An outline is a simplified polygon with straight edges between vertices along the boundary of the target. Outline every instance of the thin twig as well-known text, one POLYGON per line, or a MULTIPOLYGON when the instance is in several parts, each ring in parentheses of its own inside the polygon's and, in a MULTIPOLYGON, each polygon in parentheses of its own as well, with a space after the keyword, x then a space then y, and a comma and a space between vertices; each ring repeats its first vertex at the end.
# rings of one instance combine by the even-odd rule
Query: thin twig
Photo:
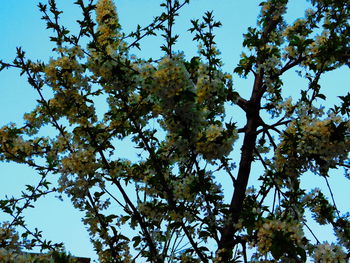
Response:
POLYGON ((338 215, 339 218, 340 216, 340 214, 338 209, 336 205, 335 199, 333 193, 333 192, 326 176, 323 176, 325 180, 331 196, 333 203, 334 209, 335 207, 336 212, 338 215))

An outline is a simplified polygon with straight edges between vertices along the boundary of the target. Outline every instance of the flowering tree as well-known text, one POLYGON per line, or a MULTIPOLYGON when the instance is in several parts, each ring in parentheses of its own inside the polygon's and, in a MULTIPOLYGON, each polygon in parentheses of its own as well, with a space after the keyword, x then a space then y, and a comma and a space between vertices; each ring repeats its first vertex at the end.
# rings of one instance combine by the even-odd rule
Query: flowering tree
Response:
POLYGON ((8 248, 17 242, 17 247, 25 244, 27 249, 39 245, 44 249, 56 250, 59 245, 44 240, 39 232, 28 228, 21 213, 39 198, 53 192, 69 196, 74 206, 85 213, 84 220, 101 262, 305 262, 310 258, 315 262, 348 262, 350 255, 350 227, 349 214, 339 211, 334 202, 318 189, 303 189, 300 184, 305 173, 312 173, 326 181, 334 168, 343 168, 348 178, 350 142, 350 94, 340 94, 341 103, 329 108, 319 106, 319 100, 326 100, 319 82, 324 73, 349 65, 350 49, 350 2, 346 0, 311 0, 312 8, 306 10, 304 18, 287 25, 285 18, 287 0, 268 0, 262 3, 257 26, 248 28, 243 44, 245 51, 233 72, 235 76, 254 78, 250 98, 243 98, 232 86, 232 74, 223 73, 213 31, 221 25, 209 11, 199 20, 193 20, 191 31, 199 47, 199 56, 188 60, 184 54, 174 52, 173 47, 179 36, 174 34, 172 29, 179 10, 191 1, 167 0, 160 5, 166 10, 149 25, 127 35, 122 32, 112 0, 87 1, 79 0, 75 2, 82 10, 85 19, 79 21, 80 33, 73 36, 59 21, 60 13, 54 0, 38 5, 48 28, 54 30, 55 56, 48 62, 30 61, 19 47, 14 62, 1 61, 1 69, 19 68, 39 95, 37 108, 23 116, 26 124, 22 127, 11 124, 0 128, 0 160, 25 164, 35 169, 42 177, 37 185, 28 186, 21 197, 4 199, 0 203, 2 211, 11 215, 14 220, 5 224, 0 233, 0 247, 8 248), (130 48, 139 47, 141 39, 159 32, 164 39, 159 59, 138 58, 130 55, 130 48), (338 243, 319 242, 315 233, 312 241, 303 234, 308 230, 307 210, 318 224, 332 226, 338 243), (283 75, 295 69, 310 82, 307 86, 295 88, 295 99, 284 97, 283 75), (129 138, 140 158, 136 160, 124 159, 115 143, 129 138), (253 162, 260 163, 259 188, 247 187, 253 162), (246 125, 238 128, 231 113, 234 106, 245 111, 246 125), (23 243, 11 240, 7 230, 17 226, 24 226, 23 243), (217 177, 226 177, 233 196, 225 196, 217 177), (108 108, 101 113, 96 102, 101 96, 107 100, 108 108), (232 149, 241 149, 240 160, 232 160, 232 149), (51 134, 42 134, 43 126, 53 126, 51 134))

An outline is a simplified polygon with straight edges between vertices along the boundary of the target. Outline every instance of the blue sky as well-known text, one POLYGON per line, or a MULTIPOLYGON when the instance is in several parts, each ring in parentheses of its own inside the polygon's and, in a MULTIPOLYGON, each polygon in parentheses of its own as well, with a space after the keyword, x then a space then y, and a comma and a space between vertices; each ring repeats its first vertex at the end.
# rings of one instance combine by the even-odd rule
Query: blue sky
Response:
MULTIPOLYGON (((223 26, 217 30, 217 39, 218 47, 222 53, 225 71, 232 73, 233 68, 238 62, 242 48, 242 36, 248 26, 255 26, 259 9, 259 1, 251 0, 244 1, 220 0, 192 0, 192 4, 182 9, 175 29, 181 36, 176 49, 184 51, 188 59, 196 55, 197 47, 187 29, 191 26, 190 19, 199 18, 208 10, 213 10, 216 18, 222 22, 223 26)), ((0 34, 3 38, 0 42, 0 59, 7 61, 15 57, 15 47, 20 46, 27 52, 28 57, 47 61, 51 55, 52 46, 48 39, 49 33, 45 28, 44 22, 40 20, 41 15, 36 6, 39 1, 18 0, 14 1, 2 1, 0 12, 0 34)), ((67 200, 63 203, 52 197, 47 197, 37 203, 36 208, 26 212, 29 225, 43 230, 44 236, 55 241, 63 241, 70 252, 75 255, 95 258, 95 254, 89 242, 89 237, 80 221, 81 214, 73 209, 67 200)), ((26 82, 25 78, 20 78, 15 70, 0 72, 1 93, 0 100, 0 126, 4 125, 10 122, 21 122, 23 113, 31 110, 36 104, 37 94, 26 82)), ((152 21, 152 17, 160 13, 159 0, 115 0, 121 24, 126 33, 135 29, 137 24, 145 25, 152 21)), ((32 170, 23 166, 5 163, 0 165, 1 176, 3 182, 0 186, 0 198, 5 194, 18 196, 21 190, 25 184, 34 183, 38 178, 32 170)), ((346 75, 350 71, 344 68, 329 74, 322 79, 322 83, 331 99, 332 103, 337 101, 337 96, 343 95, 349 90, 346 75)), ((349 182, 342 179, 342 171, 338 171, 330 180, 334 190, 339 207, 349 212, 349 206, 345 201, 348 197, 349 182)), ((77 30, 75 20, 81 17, 78 9, 69 1, 58 0, 58 6, 64 10, 63 21, 73 32, 77 30)), ((141 42, 142 51, 133 51, 137 56, 157 58, 160 54, 160 41, 156 38, 152 37, 141 42)), ((301 16, 308 4, 305 0, 294 0, 290 5, 287 20, 292 21, 301 16)), ((287 94, 293 95, 299 86, 307 83, 292 73, 286 76, 286 86, 287 94)), ((236 89, 244 95, 248 95, 251 91, 252 79, 239 79, 236 75, 234 82, 236 89)), ((307 186, 324 188, 325 184, 311 176, 304 182, 307 186)), ((327 230, 323 235, 324 240, 328 238, 327 230)), ((253 173, 253 179, 258 176, 253 173)))

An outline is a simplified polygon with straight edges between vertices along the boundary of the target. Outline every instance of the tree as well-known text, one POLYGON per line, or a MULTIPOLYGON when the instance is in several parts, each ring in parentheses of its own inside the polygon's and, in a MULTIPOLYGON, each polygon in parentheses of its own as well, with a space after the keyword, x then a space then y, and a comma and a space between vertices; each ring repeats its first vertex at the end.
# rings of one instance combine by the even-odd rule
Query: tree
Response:
POLYGON ((5 223, 0 225, 0 261, 8 263, 82 263, 78 258, 74 258, 61 251, 57 251, 53 250, 48 253, 44 254, 32 253, 23 253, 22 249, 30 249, 33 247, 34 243, 29 240, 21 240, 20 236, 16 231, 11 224, 5 223))
POLYGON ((23 226, 25 230, 22 237, 33 246, 40 245, 43 249, 56 250, 60 245, 44 241, 39 230, 33 231, 28 228, 21 213, 39 198, 53 192, 69 196, 75 208, 85 212, 84 220, 101 262, 305 262, 309 257, 316 262, 347 262, 350 257, 350 228, 349 213, 340 213, 333 199, 318 189, 303 189, 301 182, 305 173, 311 173, 321 180, 328 180, 334 169, 344 168, 345 176, 349 178, 350 125, 349 118, 350 94, 340 94, 340 103, 326 109, 318 103, 326 98, 319 83, 323 74, 349 65, 350 1, 311 0, 312 9, 306 10, 304 18, 288 25, 284 18, 288 0, 269 0, 262 2, 257 26, 248 28, 243 44, 245 51, 233 72, 235 77, 252 77, 254 81, 249 98, 243 98, 233 86, 232 75, 224 72, 216 45, 214 30, 222 25, 215 20, 212 12, 206 12, 201 20, 193 20, 191 31, 199 46, 199 56, 190 59, 173 49, 178 37, 172 30, 179 10, 191 1, 167 0, 160 5, 166 10, 149 25, 129 34, 122 33, 113 0, 86 1, 78 0, 74 3, 81 8, 84 18, 79 21, 80 33, 73 36, 59 21, 61 13, 54 0, 49 0, 48 4, 38 4, 49 29, 53 29, 56 57, 47 62, 28 60, 20 47, 13 62, 1 61, 1 69, 19 68, 39 95, 37 108, 23 116, 27 124, 21 127, 11 123, 1 129, 0 160, 25 164, 35 169, 42 177, 36 186, 28 185, 21 198, 5 198, 0 204, 2 211, 14 217, 7 227, 23 226), (129 54, 131 48, 140 48, 140 40, 159 31, 164 40, 159 59, 138 58, 129 54), (320 243, 314 234, 314 240, 307 239, 304 232, 308 228, 307 210, 318 224, 332 226, 338 243, 320 243), (297 89, 298 95, 292 99, 284 96, 283 75, 294 69, 310 83, 297 89), (136 162, 119 157, 116 142, 130 139, 139 157, 136 162), (259 188, 248 187, 252 163, 260 163, 259 188), (235 106, 245 113, 246 125, 239 128, 230 113, 235 106), (218 175, 231 180, 232 196, 226 197, 217 180, 218 175), (108 109, 102 113, 96 108, 98 97, 106 98, 108 109), (230 154, 234 148, 241 149, 240 160, 233 160, 230 154), (41 134, 43 126, 50 126, 55 130, 49 134, 41 134), (109 209, 112 204, 118 205, 119 211, 109 209), (49 180, 47 175, 54 175, 55 181, 49 180))

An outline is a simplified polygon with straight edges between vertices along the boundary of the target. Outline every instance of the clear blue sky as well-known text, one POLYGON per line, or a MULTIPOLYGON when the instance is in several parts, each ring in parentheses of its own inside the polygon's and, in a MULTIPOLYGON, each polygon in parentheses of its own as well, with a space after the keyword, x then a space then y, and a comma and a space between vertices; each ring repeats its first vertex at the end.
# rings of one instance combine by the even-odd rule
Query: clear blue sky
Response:
MULTIPOLYGON (((189 58, 196 55, 197 48, 190 35, 186 30, 191 26, 190 18, 200 18, 206 10, 213 10, 216 18, 221 21, 223 25, 221 29, 217 30, 217 42, 225 64, 224 70, 231 73, 238 61, 242 48, 242 35, 248 26, 255 26, 259 9, 259 1, 253 0, 244 1, 220 0, 192 0, 192 3, 181 11, 176 28, 181 37, 176 48, 184 52, 189 58)), ((48 39, 49 32, 45 28, 45 24, 40 19, 41 15, 36 6, 39 1, 18 0, 14 1, 2 1, 0 12, 0 59, 9 60, 15 57, 15 47, 20 46, 27 52, 28 57, 47 61, 51 55, 50 51, 52 47, 48 39)), ((61 202, 54 198, 47 197, 37 203, 36 208, 26 211, 29 226, 36 227, 42 230, 47 238, 56 241, 63 241, 67 248, 73 255, 96 258, 95 254, 89 242, 89 237, 80 221, 81 214, 73 209, 68 201, 61 202)), ((27 84, 25 78, 18 77, 18 72, 13 70, 0 73, 0 88, 1 92, 0 101, 0 126, 12 122, 21 123, 23 113, 29 111, 35 106, 37 97, 35 91, 27 84)), ((145 25, 151 22, 153 16, 158 15, 160 0, 116 0, 120 21, 125 32, 135 29, 137 24, 145 25)), ((32 170, 23 166, 5 163, 0 165, 0 174, 2 181, 0 188, 0 198, 6 194, 18 196, 24 185, 35 182, 38 178, 32 170)), ((322 83, 331 98, 331 102, 336 102, 336 96, 343 95, 348 91, 346 76, 350 71, 346 69, 341 69, 322 79, 322 83)), ((349 211, 349 205, 343 201, 348 199, 349 182, 342 179, 342 170, 329 179, 335 190, 335 196, 341 209, 349 211)), ((58 6, 64 10, 63 20, 66 25, 76 31, 77 27, 73 22, 81 16, 72 1, 57 0, 58 6)), ((150 38, 141 42, 142 52, 134 51, 136 55, 144 57, 160 57, 160 42, 155 38, 150 38)), ((290 5, 287 20, 292 21, 301 16, 308 4, 305 0, 294 0, 290 5)), ((287 94, 293 95, 301 85, 305 85, 305 81, 291 73, 285 78, 287 94)), ((236 89, 244 95, 250 93, 252 83, 251 79, 239 79, 235 77, 234 81, 236 89)), ((313 187, 325 187, 324 183, 319 183, 313 176, 306 180, 306 185, 313 187)), ((253 173, 253 181, 258 175, 253 173)), ((327 231, 322 238, 327 239, 327 231)), ((0 220, 4 217, 0 213, 0 220)))

